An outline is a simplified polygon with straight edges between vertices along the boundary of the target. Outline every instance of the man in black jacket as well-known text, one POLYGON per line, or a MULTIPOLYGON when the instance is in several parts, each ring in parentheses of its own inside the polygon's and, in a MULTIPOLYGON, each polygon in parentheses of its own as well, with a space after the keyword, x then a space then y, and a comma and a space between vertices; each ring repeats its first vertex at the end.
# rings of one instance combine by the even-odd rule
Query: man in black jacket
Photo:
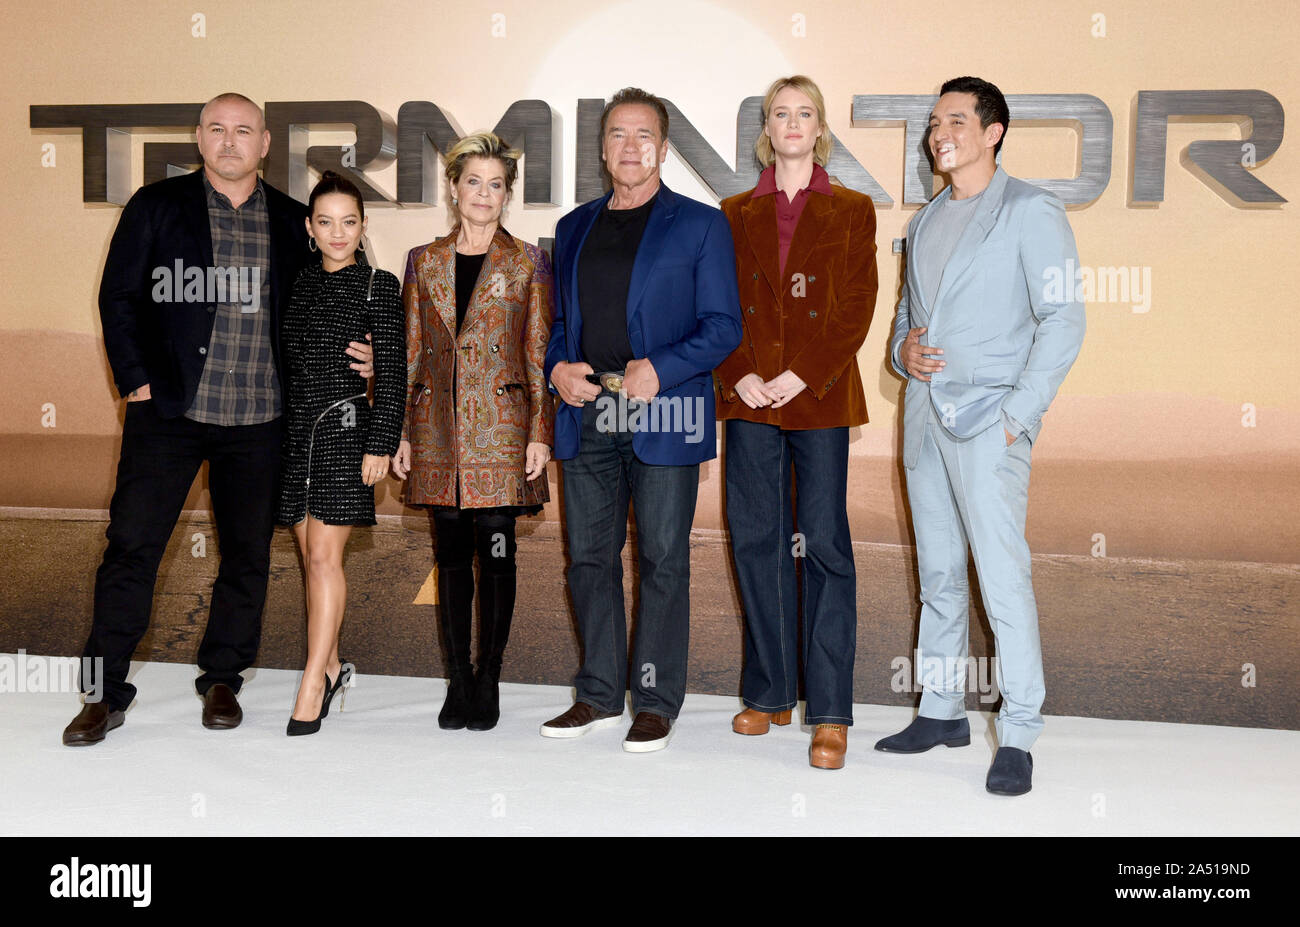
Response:
MULTIPOLYGON (((256 171, 271 142, 260 107, 244 96, 227 92, 203 106, 196 135, 204 166, 194 173, 153 183, 136 191, 123 210, 107 256, 98 299, 106 350, 118 390, 127 400, 121 450, 107 533, 108 546, 96 577, 93 626, 84 651, 82 691, 99 690, 103 698, 86 704, 62 735, 65 745, 95 744, 121 723, 136 690, 126 679, 130 658, 148 627, 158 566, 194 478, 206 459, 221 562, 212 591, 209 620, 198 653, 204 726, 216 729, 237 727, 243 717, 236 696, 258 650, 269 569, 275 490, 282 434, 279 323, 296 275, 308 257, 305 207, 261 180, 256 171)), ((369 376, 370 346, 354 343, 348 354, 366 363, 356 366, 369 376)))

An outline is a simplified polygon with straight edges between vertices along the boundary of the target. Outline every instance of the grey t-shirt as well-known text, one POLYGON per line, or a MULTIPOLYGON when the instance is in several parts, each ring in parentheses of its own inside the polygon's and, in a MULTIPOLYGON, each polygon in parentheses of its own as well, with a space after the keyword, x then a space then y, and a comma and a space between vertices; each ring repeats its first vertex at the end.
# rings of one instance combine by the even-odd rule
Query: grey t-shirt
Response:
POLYGON ((943 271, 959 239, 975 210, 975 205, 982 199, 983 190, 981 193, 961 200, 946 199, 927 224, 926 234, 914 256, 917 263, 918 280, 923 288, 927 306, 933 311, 943 271))

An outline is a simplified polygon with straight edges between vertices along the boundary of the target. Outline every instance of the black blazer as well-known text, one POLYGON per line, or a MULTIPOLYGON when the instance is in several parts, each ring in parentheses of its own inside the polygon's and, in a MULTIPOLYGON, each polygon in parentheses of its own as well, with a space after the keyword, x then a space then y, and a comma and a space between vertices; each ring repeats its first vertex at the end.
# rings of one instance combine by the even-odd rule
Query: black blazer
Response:
MULTIPOLYGON (((161 285, 155 269, 164 268, 173 276, 177 260, 183 268, 213 266, 213 258, 206 197, 201 170, 140 187, 124 207, 110 245, 99 291, 99 307, 107 354, 119 394, 124 396, 147 382, 160 417, 181 417, 191 406, 203 368, 216 310, 205 302, 173 301, 174 287, 161 285)), ((263 181, 271 234, 270 328, 277 371, 283 371, 280 359, 280 320, 297 274, 309 257, 305 225, 306 207, 263 181)))

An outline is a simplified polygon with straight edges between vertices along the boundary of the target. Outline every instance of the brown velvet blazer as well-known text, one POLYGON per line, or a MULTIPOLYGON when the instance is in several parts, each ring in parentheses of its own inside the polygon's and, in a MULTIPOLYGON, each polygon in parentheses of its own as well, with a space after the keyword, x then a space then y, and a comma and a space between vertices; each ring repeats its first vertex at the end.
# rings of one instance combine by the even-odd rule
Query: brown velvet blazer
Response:
POLYGON ((752 198, 752 190, 725 199, 720 206, 731 225, 735 246, 744 335, 740 346, 714 371, 720 398, 717 415, 720 420, 734 418, 796 430, 860 425, 868 421, 864 392, 856 358, 869 328, 878 292, 874 208, 870 197, 832 183, 832 195, 809 193, 791 242, 783 277, 780 272, 775 194, 752 198), (733 386, 749 372, 770 380, 789 368, 809 387, 779 409, 752 409, 739 398, 733 386))
POLYGON ((405 437, 411 442, 411 470, 407 478, 405 502, 412 505, 457 505, 468 508, 539 504, 549 500, 547 476, 526 480, 525 445, 536 442, 553 445, 554 411, 542 370, 553 314, 551 268, 545 252, 498 229, 490 245, 459 334, 456 330, 455 233, 409 251, 403 291, 407 330, 408 400, 405 437))

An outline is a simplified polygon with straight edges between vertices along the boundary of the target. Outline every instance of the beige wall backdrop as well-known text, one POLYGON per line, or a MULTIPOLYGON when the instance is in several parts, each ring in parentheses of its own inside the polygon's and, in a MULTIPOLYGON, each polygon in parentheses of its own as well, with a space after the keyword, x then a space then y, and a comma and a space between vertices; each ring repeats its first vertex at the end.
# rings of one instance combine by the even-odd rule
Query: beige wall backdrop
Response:
MULTIPOLYGON (((1115 117, 1111 182, 1099 200, 1069 213, 1084 266, 1150 268, 1149 310, 1109 302, 1089 305, 1086 344, 1036 444, 1030 539, 1038 551, 1087 554, 1105 534, 1110 554, 1300 563, 1294 487, 1300 464, 1300 378, 1290 373, 1300 328, 1294 297, 1300 164, 1291 138, 1254 175, 1293 201, 1279 208, 1237 209, 1181 166, 1178 155, 1192 140, 1241 137, 1235 125, 1171 124, 1164 201, 1157 207, 1128 207, 1132 115, 1138 90, 1262 89, 1300 113, 1300 72, 1293 59, 1300 33, 1290 3, 1252 3, 1227 11, 1220 2, 969 2, 950 19, 932 6, 819 0, 623 3, 563 2, 424 3, 240 2, 92 4, 8 2, 0 58, 4 87, 0 151, 6 182, 1 200, 0 377, 0 461, 7 469, 0 505, 104 508, 110 488, 121 412, 103 356, 95 294, 118 207, 82 203, 81 134, 30 129, 30 104, 198 102, 230 89, 263 101, 362 99, 394 118, 405 100, 432 100, 464 131, 492 127, 515 99, 545 99, 559 119, 558 207, 524 207, 520 187, 506 217, 511 232, 531 240, 548 235, 574 201, 575 102, 636 84, 673 100, 727 162, 733 162, 737 106, 781 74, 808 73, 821 84, 835 134, 896 200, 877 214, 881 291, 870 335, 860 353, 872 423, 854 432, 851 483, 855 539, 909 542, 897 460, 900 383, 884 363, 900 267, 889 246, 916 210, 902 205, 903 128, 853 128, 849 114, 854 93, 933 93, 947 77, 970 73, 993 80, 1007 93, 1091 93, 1104 100, 1115 117), (41 164, 46 144, 54 144, 54 166, 41 164), (204 36, 195 36, 194 15, 202 14, 204 36)), ((442 195, 438 207, 372 205, 370 237, 381 265, 399 273, 406 250, 447 231, 442 195)), ((1076 169, 1072 131, 1012 126, 1002 159, 1009 173, 1026 177, 1071 176, 1076 169)), ((717 461, 704 468, 698 527, 722 527, 717 461)), ((663 174, 669 186, 709 203, 715 199, 673 152, 663 174)), ((134 135, 136 182, 142 176, 141 144, 186 135, 134 135)), ((392 481, 382 490, 384 512, 402 511, 392 481)), ((395 169, 367 175, 391 196, 395 169)), ((321 144, 350 140, 346 134, 321 133, 321 144)))

